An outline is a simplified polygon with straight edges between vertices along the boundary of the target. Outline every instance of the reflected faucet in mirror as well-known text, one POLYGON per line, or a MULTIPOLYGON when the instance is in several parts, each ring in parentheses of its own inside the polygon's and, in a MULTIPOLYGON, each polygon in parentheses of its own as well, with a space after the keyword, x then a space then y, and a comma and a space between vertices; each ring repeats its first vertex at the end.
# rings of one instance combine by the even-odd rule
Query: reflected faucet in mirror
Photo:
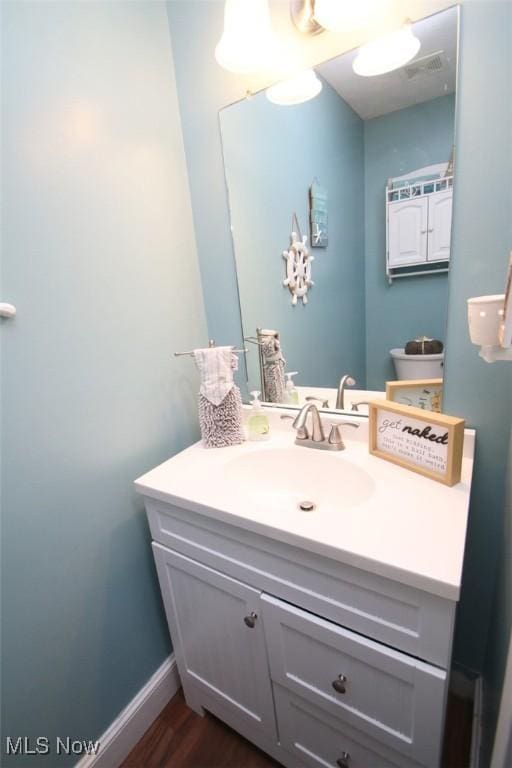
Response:
POLYGON ((339 383, 336 401, 336 409, 345 410, 345 387, 352 387, 356 385, 356 380, 348 374, 342 377, 339 383))
POLYGON ((326 409, 329 408, 329 401, 326 399, 324 399, 312 396, 306 396, 305 398, 306 402, 312 402, 314 401, 322 403, 322 408, 326 409))

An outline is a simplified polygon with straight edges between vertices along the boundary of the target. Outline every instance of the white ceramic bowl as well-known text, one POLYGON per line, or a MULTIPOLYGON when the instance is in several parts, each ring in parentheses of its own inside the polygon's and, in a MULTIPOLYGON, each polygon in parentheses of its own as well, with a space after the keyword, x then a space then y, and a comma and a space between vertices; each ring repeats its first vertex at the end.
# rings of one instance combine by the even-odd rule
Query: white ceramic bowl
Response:
POLYGON ((505 297, 502 293, 501 295, 495 295, 481 296, 468 299, 468 320, 470 337, 473 344, 481 346, 499 346, 499 330, 500 326, 503 321, 504 311, 504 301, 505 297))

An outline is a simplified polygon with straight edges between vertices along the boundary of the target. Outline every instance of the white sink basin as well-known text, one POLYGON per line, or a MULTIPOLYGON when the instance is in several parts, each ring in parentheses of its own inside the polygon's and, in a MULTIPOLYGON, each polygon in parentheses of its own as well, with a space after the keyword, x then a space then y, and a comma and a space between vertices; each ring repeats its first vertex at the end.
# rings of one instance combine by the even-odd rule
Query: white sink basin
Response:
POLYGON ((467 431, 461 483, 451 488, 368 454, 368 420, 360 419, 358 429, 346 429, 343 424, 347 417, 329 417, 341 425, 346 451, 332 452, 294 445, 296 434, 289 419, 281 420, 278 409, 268 409, 271 429, 270 441, 207 450, 198 442, 137 480, 136 488, 147 498, 168 503, 188 512, 212 518, 317 554, 390 578, 448 599, 458 599, 461 578, 475 435, 467 431), (312 511, 302 511, 298 504, 310 501, 316 506, 312 511))
MULTIPOLYGON (((225 477, 232 488, 241 494, 250 495, 251 501, 263 504, 267 507, 280 511, 298 508, 301 501, 313 502, 316 510, 335 509, 341 511, 355 506, 368 499, 374 491, 375 483, 366 471, 343 459, 341 454, 304 448, 300 449, 271 449, 238 456, 225 463, 224 469, 225 477)), ((306 512, 299 510, 302 515, 306 512)))

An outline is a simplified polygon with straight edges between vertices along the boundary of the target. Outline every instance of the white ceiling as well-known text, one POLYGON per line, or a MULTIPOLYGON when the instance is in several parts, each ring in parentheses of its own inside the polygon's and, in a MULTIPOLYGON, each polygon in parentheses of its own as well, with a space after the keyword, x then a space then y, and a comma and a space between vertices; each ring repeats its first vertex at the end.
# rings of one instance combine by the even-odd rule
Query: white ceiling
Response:
POLYGON ((373 77, 360 77, 353 72, 352 64, 357 54, 357 50, 352 51, 318 65, 315 69, 364 120, 369 119, 429 100, 455 91, 456 79, 457 45, 457 8, 453 7, 424 19, 413 24, 413 33, 420 39, 421 47, 415 59, 404 67, 389 73, 373 77), (410 78, 405 70, 436 52, 440 54, 441 68, 437 70, 419 72, 410 78))

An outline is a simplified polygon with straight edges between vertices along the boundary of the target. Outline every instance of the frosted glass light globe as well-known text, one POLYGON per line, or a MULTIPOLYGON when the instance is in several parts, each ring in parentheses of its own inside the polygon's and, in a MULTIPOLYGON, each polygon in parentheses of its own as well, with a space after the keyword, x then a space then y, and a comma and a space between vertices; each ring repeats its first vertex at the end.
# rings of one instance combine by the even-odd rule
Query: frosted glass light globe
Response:
POLYGON ((226 0, 224 12, 224 30, 221 38, 215 50, 215 58, 221 66, 231 72, 243 74, 256 74, 272 68, 277 54, 277 43, 272 28, 269 9, 268 0, 226 0))

